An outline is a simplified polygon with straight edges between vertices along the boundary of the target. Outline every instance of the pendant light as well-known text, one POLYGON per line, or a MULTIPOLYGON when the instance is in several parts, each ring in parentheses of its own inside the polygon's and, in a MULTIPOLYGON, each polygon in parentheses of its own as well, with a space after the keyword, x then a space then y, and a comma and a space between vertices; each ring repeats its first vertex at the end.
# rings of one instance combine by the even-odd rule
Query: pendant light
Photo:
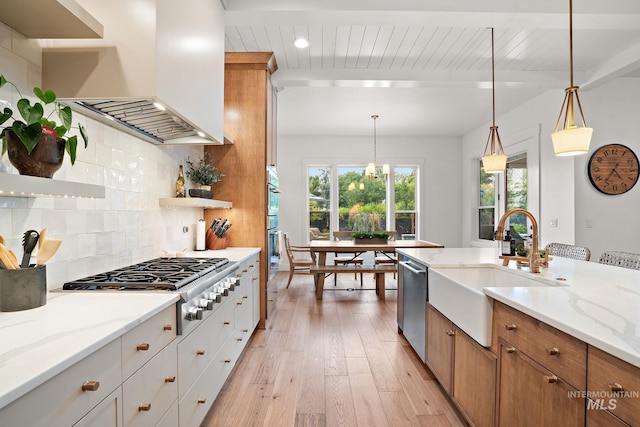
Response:
MULTIPOLYGON (((377 174, 378 170, 376 163, 376 150, 377 146, 376 135, 376 121, 379 116, 375 114, 371 116, 374 121, 374 149, 373 162, 369 163, 366 168, 365 171, 366 176, 370 179, 376 179, 380 176, 377 174)), ((385 178, 389 175, 390 171, 389 164, 383 164, 382 169, 382 173, 385 178)))
POLYGON ((502 146, 500 137, 498 131, 498 127, 495 123, 495 75, 494 52, 494 28, 491 28, 491 45, 492 51, 491 55, 492 65, 492 123, 482 159, 483 168, 485 173, 500 173, 505 171, 506 165, 507 157, 502 146))
POLYGON ((565 89, 565 95, 559 116, 552 137, 555 154, 558 156, 569 156, 573 155, 584 154, 588 152, 593 129, 586 126, 578 94, 579 86, 574 86, 573 77, 573 53, 572 30, 572 0, 569 0, 569 8, 570 74, 570 87, 565 89), (575 126, 574 118, 574 99, 577 104, 578 109, 582 123, 582 127, 575 126), (564 126, 559 130, 560 121, 564 112, 565 113, 564 126))

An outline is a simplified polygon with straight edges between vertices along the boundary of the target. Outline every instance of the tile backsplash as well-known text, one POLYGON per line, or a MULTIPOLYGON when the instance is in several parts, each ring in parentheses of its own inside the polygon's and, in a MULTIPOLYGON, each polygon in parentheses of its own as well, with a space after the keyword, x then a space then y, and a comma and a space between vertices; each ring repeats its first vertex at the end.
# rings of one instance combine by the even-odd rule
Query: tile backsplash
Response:
MULTIPOLYGON (((20 256, 22 236, 25 230, 33 229, 39 231, 46 227, 50 238, 57 238, 63 241, 58 252, 47 264, 47 280, 49 288, 57 288, 67 281, 160 256, 165 252, 174 252, 194 248, 196 223, 203 215, 202 209, 159 206, 159 197, 174 197, 178 168, 188 156, 195 159, 203 154, 202 146, 156 146, 102 124, 74 113, 76 119, 85 122, 90 139, 88 149, 79 148, 76 164, 71 166, 67 155, 63 168, 55 174, 54 179, 104 185, 105 199, 88 199, 49 197, 28 198, 12 197, 0 197, 0 232, 7 241, 7 246, 20 256), (189 232, 182 232, 185 226, 189 232)), ((1 160, 9 173, 15 173, 5 155, 1 160)))
MULTIPOLYGON (((194 248, 196 223, 203 215, 202 209, 192 208, 160 207, 158 198, 174 196, 178 168, 188 156, 195 159, 203 154, 203 146, 156 146, 74 112, 74 125, 79 121, 86 126, 90 145, 85 149, 80 141, 76 163, 72 167, 67 154, 63 167, 55 174, 54 179, 100 185, 105 186, 105 199, 86 199, 51 197, 24 198, 16 197, 0 197, 0 234, 6 239, 8 248, 14 251, 20 259, 22 255, 22 235, 27 230, 33 229, 39 231, 46 227, 49 237, 63 240, 59 250, 47 264, 47 281, 49 289, 59 287, 67 281, 160 256, 166 251, 173 252, 194 248), (185 226, 189 232, 182 232, 185 226)), ((36 40, 27 39, 0 22, 0 73, 21 87, 22 95, 33 96, 30 88, 41 85, 41 50, 36 40)), ((6 85, 0 91, 0 99, 15 104, 19 98, 15 90, 6 85)), ((0 160, 0 189, 3 174, 16 172, 5 155, 0 160)))

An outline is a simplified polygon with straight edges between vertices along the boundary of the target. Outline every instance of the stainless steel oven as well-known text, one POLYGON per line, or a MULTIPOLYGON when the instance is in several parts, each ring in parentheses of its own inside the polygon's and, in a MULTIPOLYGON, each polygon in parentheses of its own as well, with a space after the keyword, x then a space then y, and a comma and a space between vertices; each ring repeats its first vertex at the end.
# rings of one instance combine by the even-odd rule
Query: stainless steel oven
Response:
POLYGON ((269 275, 268 280, 271 280, 279 268, 280 256, 280 237, 278 220, 279 216, 279 181, 275 167, 267 167, 268 177, 267 190, 267 234, 268 238, 267 247, 267 257, 269 261, 269 275))

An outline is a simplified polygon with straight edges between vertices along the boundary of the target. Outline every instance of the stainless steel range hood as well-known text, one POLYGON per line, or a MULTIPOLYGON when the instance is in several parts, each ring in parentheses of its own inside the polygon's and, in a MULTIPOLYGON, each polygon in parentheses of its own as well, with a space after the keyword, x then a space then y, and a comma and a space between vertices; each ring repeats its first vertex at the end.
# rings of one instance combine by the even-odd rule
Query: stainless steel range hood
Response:
POLYGON ((42 40, 43 54, 42 87, 56 91, 59 100, 77 111, 156 144, 220 144, 224 142, 223 119, 224 97, 224 11, 219 0, 82 0, 76 2, 104 25, 104 38, 100 40, 80 40, 70 39, 42 40))

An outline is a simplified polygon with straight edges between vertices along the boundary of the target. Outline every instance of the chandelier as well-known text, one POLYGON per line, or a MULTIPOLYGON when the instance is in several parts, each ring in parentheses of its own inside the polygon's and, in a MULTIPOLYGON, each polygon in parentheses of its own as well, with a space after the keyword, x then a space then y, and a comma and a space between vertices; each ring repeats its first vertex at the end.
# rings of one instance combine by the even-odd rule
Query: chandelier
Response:
MULTIPOLYGON (((374 141, 373 162, 368 164, 365 170, 365 175, 370 179, 376 179, 380 177, 378 174, 378 168, 376 164, 376 150, 377 146, 376 135, 376 121, 379 116, 375 114, 371 116, 374 121, 374 141)), ((390 171, 389 164, 382 164, 382 174, 385 178, 389 175, 390 171)))

